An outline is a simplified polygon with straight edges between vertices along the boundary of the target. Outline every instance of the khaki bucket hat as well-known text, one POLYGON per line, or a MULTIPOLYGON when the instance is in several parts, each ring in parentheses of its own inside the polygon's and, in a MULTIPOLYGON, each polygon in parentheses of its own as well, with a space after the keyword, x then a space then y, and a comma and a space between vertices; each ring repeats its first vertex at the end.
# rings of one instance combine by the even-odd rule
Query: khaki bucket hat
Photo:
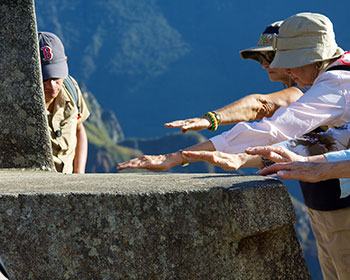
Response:
POLYGON ((285 20, 280 27, 278 36, 274 40, 273 45, 276 52, 275 57, 270 66, 270 68, 294 68, 338 57, 345 52, 337 46, 333 29, 333 24, 326 16, 315 13, 299 13, 285 20))
POLYGON ((240 51, 240 54, 243 59, 252 59, 259 62, 260 63, 262 63, 260 53, 260 51, 273 51, 273 38, 277 35, 279 31, 279 27, 280 27, 283 21, 277 21, 266 27, 264 31, 261 35, 257 45, 248 49, 247 49, 240 51))

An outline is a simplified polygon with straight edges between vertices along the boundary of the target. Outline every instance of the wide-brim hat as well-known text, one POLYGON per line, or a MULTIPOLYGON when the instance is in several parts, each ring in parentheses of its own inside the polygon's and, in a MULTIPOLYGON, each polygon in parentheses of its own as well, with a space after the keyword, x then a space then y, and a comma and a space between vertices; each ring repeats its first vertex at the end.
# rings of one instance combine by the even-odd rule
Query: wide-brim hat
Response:
POLYGON ((61 41, 55 34, 48 32, 38 32, 39 45, 41 58, 41 64, 43 80, 54 78, 60 78, 65 79, 68 75, 68 67, 65 54, 64 47, 61 41))
POLYGON ((280 27, 278 36, 274 38, 273 46, 276 51, 275 57, 270 65, 270 68, 293 68, 331 59, 338 57, 345 52, 337 45, 332 23, 326 16, 315 13, 300 13, 286 19, 280 27))
POLYGON ((266 27, 264 31, 261 35, 259 40, 256 46, 240 51, 240 54, 243 59, 252 59, 261 62, 260 59, 259 55, 261 51, 273 51, 273 39, 279 32, 279 28, 281 25, 283 21, 278 21, 273 23, 266 27))

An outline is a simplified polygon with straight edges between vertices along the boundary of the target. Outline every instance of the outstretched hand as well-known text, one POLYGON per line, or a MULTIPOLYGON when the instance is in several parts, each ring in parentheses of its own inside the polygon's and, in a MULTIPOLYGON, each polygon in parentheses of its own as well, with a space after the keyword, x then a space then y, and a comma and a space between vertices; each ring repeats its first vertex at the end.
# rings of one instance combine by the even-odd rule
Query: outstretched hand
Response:
POLYGON ((282 179, 295 179, 300 180, 306 182, 318 182, 326 179, 323 174, 325 173, 324 171, 328 169, 327 163, 321 162, 290 162, 288 163, 278 163, 265 168, 261 170, 257 171, 257 174, 265 176, 268 175, 275 174, 282 179))
POLYGON ((117 169, 118 170, 120 171, 126 169, 146 169, 151 171, 160 172, 164 171, 178 164, 180 164, 176 161, 176 157, 177 158, 175 154, 168 154, 166 155, 144 155, 140 157, 129 160, 118 164, 117 169))
POLYGON ((210 121, 206 118, 205 117, 202 117, 198 118, 194 118, 183 120, 179 120, 163 124, 166 126, 164 127, 177 128, 181 128, 182 133, 185 133, 187 130, 198 131, 209 128, 211 125, 210 121))
POLYGON ((324 173, 325 167, 327 170, 327 165, 322 162, 308 162, 308 158, 296 154, 283 147, 279 146, 264 146, 260 147, 255 147, 246 149, 246 153, 253 155, 259 155, 269 159, 277 163, 263 169, 257 171, 257 174, 265 176, 268 175, 275 174, 282 179, 296 179, 307 182, 317 182, 324 179, 322 174, 324 173))
POLYGON ((245 153, 252 155, 258 155, 271 160, 278 163, 283 162, 288 162, 295 161, 302 162, 306 161, 306 157, 300 156, 281 146, 260 146, 256 147, 247 148, 245 153))
POLYGON ((190 161, 205 161, 211 164, 218 166, 223 169, 229 171, 234 171, 240 168, 244 162, 243 163, 242 158, 240 154, 229 154, 221 152, 216 151, 212 152, 206 151, 183 151, 183 155, 190 161))

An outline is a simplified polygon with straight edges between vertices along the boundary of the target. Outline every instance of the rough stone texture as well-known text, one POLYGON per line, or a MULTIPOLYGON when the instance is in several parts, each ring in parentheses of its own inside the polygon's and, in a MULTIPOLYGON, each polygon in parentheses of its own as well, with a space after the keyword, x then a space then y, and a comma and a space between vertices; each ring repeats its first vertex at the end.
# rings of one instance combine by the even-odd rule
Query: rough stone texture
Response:
POLYGON ((1 0, 0 5, 0 98, 0 168, 34 168, 48 169, 53 167, 52 155, 45 112, 39 54, 37 30, 35 18, 34 5, 33 0, 1 0))
POLYGON ((2 170, 0 174, 0 254, 14 279, 158 279, 310 279, 293 226, 296 219, 290 198, 284 185, 276 180, 253 176, 206 174, 108 174, 66 175, 48 172, 19 172, 2 170))

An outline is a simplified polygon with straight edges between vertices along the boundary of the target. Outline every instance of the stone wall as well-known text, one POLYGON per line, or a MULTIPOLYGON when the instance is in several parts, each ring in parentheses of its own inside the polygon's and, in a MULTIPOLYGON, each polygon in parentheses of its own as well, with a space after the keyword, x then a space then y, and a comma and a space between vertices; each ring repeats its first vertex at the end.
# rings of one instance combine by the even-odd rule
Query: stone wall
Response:
POLYGON ((151 279, 299 279, 310 279, 308 271, 293 226, 296 220, 290 198, 284 185, 277 180, 258 177, 210 174, 102 174, 68 175, 44 172, 30 172, 0 171, 0 244, 0 253, 13 279, 151 279))
POLYGON ((0 98, 0 168, 18 168, 51 169, 53 165, 50 141, 48 132, 40 66, 38 39, 34 8, 34 4, 32 0, 1 0, 0 5, 0 98))

